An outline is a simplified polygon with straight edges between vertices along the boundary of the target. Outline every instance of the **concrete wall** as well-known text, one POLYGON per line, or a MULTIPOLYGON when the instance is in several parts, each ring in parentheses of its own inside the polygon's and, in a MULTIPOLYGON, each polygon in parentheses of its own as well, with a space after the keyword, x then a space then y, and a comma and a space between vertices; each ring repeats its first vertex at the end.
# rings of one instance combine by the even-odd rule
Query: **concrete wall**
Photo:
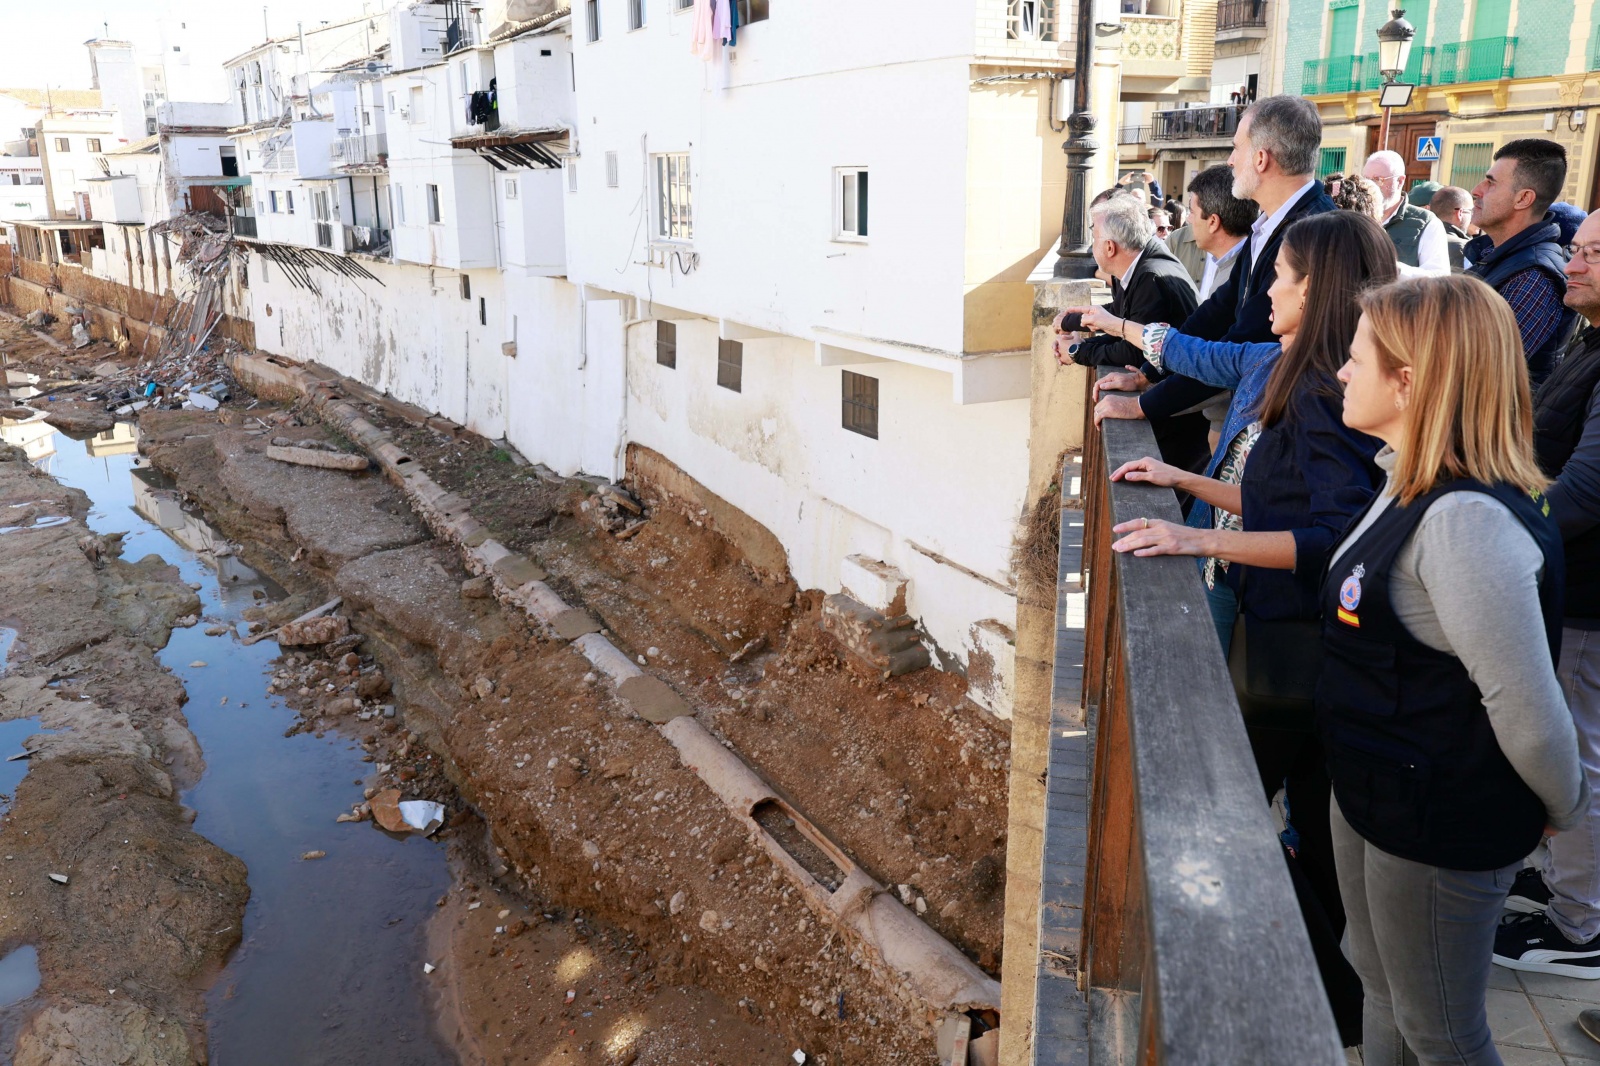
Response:
POLYGON ((120 175, 112 177, 91 179, 84 184, 89 194, 92 217, 97 220, 110 222, 136 223, 145 221, 140 200, 138 180, 134 175, 120 175))
MULTIPOLYGON (((115 136, 125 143, 146 137, 143 98, 143 75, 132 43, 123 41, 90 41, 87 45, 90 51, 94 87, 101 92, 103 105, 118 112, 118 131, 115 136)), ((108 151, 114 145, 106 144, 108 151)))

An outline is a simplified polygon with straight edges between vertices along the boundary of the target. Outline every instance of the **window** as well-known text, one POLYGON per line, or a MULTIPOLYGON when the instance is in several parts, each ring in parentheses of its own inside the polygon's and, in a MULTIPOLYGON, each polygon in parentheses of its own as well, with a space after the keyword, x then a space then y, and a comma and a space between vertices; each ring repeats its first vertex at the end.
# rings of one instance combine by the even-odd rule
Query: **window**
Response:
POLYGON ((1006 39, 1029 41, 1055 41, 1055 0, 1008 0, 1006 39))
POLYGON ((864 168, 841 168, 836 171, 837 206, 835 238, 851 240, 867 238, 868 232, 868 171, 864 168))
POLYGON ((662 240, 687 241, 693 238, 689 157, 687 153, 656 155, 657 235, 662 240))
POLYGON ((101 138, 86 138, 86 150, 90 152, 101 152, 101 138))
POLYGON ((616 188, 619 184, 619 176, 618 155, 615 151, 605 153, 606 181, 607 188, 616 188))
POLYGON ((656 362, 662 366, 675 369, 677 350, 675 322, 659 320, 656 323, 656 362))
POLYGON ((406 217, 405 200, 403 190, 403 186, 397 184, 392 186, 394 195, 394 215, 398 223, 403 224, 406 222, 406 217))
POLYGON ((465 61, 461 61, 457 65, 459 80, 460 92, 463 96, 469 94, 469 77, 468 66, 465 61))
POLYGON ((1320 156, 1317 177, 1321 179, 1344 172, 1347 149, 1342 147, 1335 148, 1323 147, 1320 151, 1320 156))
POLYGON ((577 162, 574 160, 569 160, 567 164, 567 185, 569 194, 578 192, 578 181, 577 162))
POLYGON ((471 300, 471 289, 470 276, 464 274, 459 277, 460 295, 463 300, 471 300))
POLYGON ((66 153, 70 152, 70 142, 68 138, 64 137, 54 138, 54 147, 57 152, 66 153))
POLYGON ((735 340, 719 339, 718 353, 717 380, 718 386, 737 392, 742 392, 742 343, 735 340))
POLYGON ((479 317, 480 325, 487 325, 486 298, 479 297, 479 317))
POLYGON ((842 422, 843 428, 874 439, 878 439, 878 414, 879 384, 878 379, 847 371, 842 371, 842 422))
POLYGON ((645 24, 645 0, 628 0, 629 20, 629 30, 635 30, 642 28, 645 24))
POLYGON ((268 193, 270 208, 270 213, 279 213, 279 203, 278 192, 274 190, 268 193))
POLYGON ((675 10, 682 11, 692 9, 695 0, 673 0, 675 10))
POLYGON ((764 21, 769 17, 769 0, 737 0, 740 25, 746 25, 753 22, 764 21))
POLYGON ((428 220, 432 223, 437 223, 441 221, 440 199, 438 184, 426 184, 427 197, 428 220))
POLYGON ((396 93, 391 91, 387 95, 387 108, 390 114, 397 111, 396 97, 396 93))
POLYGON ((514 200, 518 199, 519 191, 519 186, 518 179, 514 176, 508 176, 504 182, 505 199, 510 200, 514 200))
POLYGON ((295 213, 293 191, 291 190, 285 192, 286 213, 291 215, 295 213))
POLYGON ((1494 144, 1490 142, 1459 144, 1453 146, 1450 180, 1451 185, 1471 190, 1481 181, 1492 163, 1494 144))
POLYGON ((592 43, 598 41, 601 35, 599 5, 597 0, 586 0, 585 4, 587 31, 587 40, 592 43))

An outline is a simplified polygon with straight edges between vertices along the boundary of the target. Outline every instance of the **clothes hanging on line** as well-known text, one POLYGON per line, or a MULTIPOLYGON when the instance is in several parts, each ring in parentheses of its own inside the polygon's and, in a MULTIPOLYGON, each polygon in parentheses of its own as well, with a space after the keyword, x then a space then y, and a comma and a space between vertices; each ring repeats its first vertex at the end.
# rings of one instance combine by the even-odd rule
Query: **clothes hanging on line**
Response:
POLYGON ((715 0, 694 0, 694 13, 693 32, 691 36, 691 53, 708 62, 716 57, 720 38, 715 35, 715 19, 714 12, 715 0))
POLYGON ((726 2, 728 9, 728 32, 724 42, 730 49, 737 46, 737 33, 739 25, 739 15, 737 0, 718 0, 718 2, 726 2))

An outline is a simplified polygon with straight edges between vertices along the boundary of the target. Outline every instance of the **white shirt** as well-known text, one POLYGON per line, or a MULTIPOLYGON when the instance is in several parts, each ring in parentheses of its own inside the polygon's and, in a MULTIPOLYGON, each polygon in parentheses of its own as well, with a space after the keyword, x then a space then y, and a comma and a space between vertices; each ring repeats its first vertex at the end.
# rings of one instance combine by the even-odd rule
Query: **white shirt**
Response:
POLYGON ((1142 258, 1142 249, 1130 265, 1125 273, 1121 276, 1120 281, 1122 288, 1126 292, 1132 275, 1142 258))
POLYGON ((1253 223, 1250 244, 1252 271, 1258 266, 1262 249, 1282 223, 1295 204, 1310 190, 1320 184, 1313 178, 1308 178, 1305 184, 1298 190, 1290 195, 1280 207, 1270 215, 1262 215, 1253 223))
MULTIPOLYGON (((1446 235, 1442 221, 1429 212, 1430 217, 1419 238, 1418 249, 1418 266, 1412 267, 1405 263, 1398 264, 1400 276, 1405 277, 1443 276, 1451 273, 1446 235)), ((1382 223, 1386 225, 1401 208, 1402 200, 1385 217, 1382 223)))
POLYGON ((1219 259, 1209 252, 1205 253, 1204 267, 1198 295, 1199 302, 1203 303, 1207 300, 1217 285, 1231 270, 1246 242, 1242 238, 1226 253, 1219 259))

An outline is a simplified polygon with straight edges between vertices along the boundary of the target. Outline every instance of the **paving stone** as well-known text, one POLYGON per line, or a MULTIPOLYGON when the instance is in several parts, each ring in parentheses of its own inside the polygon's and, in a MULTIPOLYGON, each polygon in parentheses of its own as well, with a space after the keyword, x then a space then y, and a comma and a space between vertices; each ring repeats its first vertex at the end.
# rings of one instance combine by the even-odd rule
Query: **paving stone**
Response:
POLYGON ((1555 1052, 1529 1049, 1511 1045, 1496 1045, 1505 1066, 1563 1066, 1564 1062, 1571 1062, 1555 1052))
POLYGON ((569 609, 557 615, 551 624, 557 635, 565 640, 574 640, 586 634, 599 632, 602 627, 599 621, 586 611, 578 609, 569 609))
MULTIPOLYGON (((1532 996, 1574 1000, 1589 1006, 1600 1006, 1600 980, 1589 980, 1538 973, 1513 971, 1497 966, 1496 971, 1515 975, 1523 991, 1532 996)), ((1596 1057, 1600 1057, 1600 1045, 1596 1045, 1596 1057)), ((1490 987, 1501 987, 1493 983, 1490 987)))
POLYGON ((694 714, 692 709, 667 684, 647 674, 628 679, 618 686, 618 695, 628 702, 640 716, 655 724, 662 724, 675 718, 694 714))
MULTIPOLYGON (((1600 1057, 1600 1046, 1577 1026, 1577 1017, 1582 1010, 1589 1009, 1592 1005, 1578 1001, 1541 996, 1530 997, 1530 1005, 1554 1039, 1556 1049, 1563 1053, 1589 1057, 1600 1057)), ((1496 1031, 1496 1041, 1503 1039, 1513 1043, 1526 1044, 1530 1041, 1514 1040, 1503 1037, 1496 1031)))
MULTIPOLYGON (((1491 989, 1487 998, 1488 1018, 1495 1042, 1539 1049, 1553 1049, 1545 1028, 1528 997, 1522 993, 1491 989)), ((1573 1008, 1573 1018, 1579 1005, 1564 1001, 1550 1000, 1554 1003, 1565 1003, 1573 1008)))
POLYGON ((532 581, 541 581, 548 577, 547 572, 537 566, 520 554, 512 553, 498 560, 492 568, 494 574, 511 588, 518 588, 532 581))

